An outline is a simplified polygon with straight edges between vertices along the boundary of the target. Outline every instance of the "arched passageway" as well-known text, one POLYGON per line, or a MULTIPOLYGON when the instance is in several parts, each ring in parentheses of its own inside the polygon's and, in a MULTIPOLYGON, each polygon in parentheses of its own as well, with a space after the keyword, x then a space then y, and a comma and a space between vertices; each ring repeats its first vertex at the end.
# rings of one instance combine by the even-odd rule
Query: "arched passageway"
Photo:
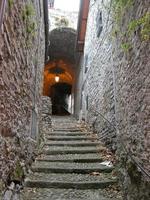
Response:
POLYGON ((51 88, 51 94, 52 106, 52 110, 54 115, 67 115, 69 114, 71 110, 70 111, 71 107, 71 94, 72 86, 70 84, 66 83, 58 83, 54 84, 51 88))
POLYGON ((76 31, 70 28, 64 28, 58 28, 51 31, 50 34, 49 38, 50 42, 49 55, 50 59, 48 63, 46 64, 44 72, 44 86, 43 95, 51 97, 52 103, 52 112, 53 114, 62 115, 73 113, 73 109, 74 105, 73 106, 74 98, 74 93, 73 95, 75 80, 76 69, 75 60, 75 49, 76 35, 76 31))

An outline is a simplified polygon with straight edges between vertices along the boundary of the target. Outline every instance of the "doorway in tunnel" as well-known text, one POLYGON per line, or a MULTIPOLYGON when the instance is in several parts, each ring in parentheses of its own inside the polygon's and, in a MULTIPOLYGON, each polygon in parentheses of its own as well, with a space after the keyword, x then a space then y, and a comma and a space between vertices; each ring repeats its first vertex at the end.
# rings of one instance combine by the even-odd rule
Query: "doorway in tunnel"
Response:
POLYGON ((71 101, 71 96, 72 86, 70 84, 66 83, 57 83, 51 86, 51 92, 52 108, 52 114, 55 115, 70 115, 71 101))

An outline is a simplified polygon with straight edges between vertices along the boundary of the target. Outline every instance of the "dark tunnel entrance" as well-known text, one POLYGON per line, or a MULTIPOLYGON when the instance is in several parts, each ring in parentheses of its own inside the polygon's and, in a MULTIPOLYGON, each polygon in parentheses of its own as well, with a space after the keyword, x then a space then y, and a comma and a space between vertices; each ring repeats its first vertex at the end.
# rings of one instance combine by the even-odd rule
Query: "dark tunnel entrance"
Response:
POLYGON ((52 114, 55 115, 68 115, 70 114, 71 100, 71 94, 72 86, 70 84, 66 83, 58 83, 54 84, 51 88, 51 90, 52 94, 51 92, 52 106, 52 114))

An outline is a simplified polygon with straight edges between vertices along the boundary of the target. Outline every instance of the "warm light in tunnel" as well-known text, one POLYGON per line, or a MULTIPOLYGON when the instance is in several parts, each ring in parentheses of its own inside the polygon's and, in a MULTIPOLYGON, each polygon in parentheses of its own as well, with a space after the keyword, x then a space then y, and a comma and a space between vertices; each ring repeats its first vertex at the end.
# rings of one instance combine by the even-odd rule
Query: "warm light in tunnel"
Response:
POLYGON ((55 77, 55 82, 59 82, 60 78, 57 74, 55 77))
POLYGON ((58 68, 61 68, 63 71, 63 73, 53 70, 54 67, 56 67, 56 61, 52 61, 48 63, 45 67, 44 74, 44 80, 43 95, 52 97, 51 96, 52 94, 52 86, 57 83, 69 83, 67 84, 73 85, 74 83, 75 74, 74 69, 75 68, 74 65, 69 63, 69 62, 61 60, 59 60, 58 62, 57 60, 58 68), (55 81, 57 81, 55 77, 59 77, 59 78, 58 82, 55 81))

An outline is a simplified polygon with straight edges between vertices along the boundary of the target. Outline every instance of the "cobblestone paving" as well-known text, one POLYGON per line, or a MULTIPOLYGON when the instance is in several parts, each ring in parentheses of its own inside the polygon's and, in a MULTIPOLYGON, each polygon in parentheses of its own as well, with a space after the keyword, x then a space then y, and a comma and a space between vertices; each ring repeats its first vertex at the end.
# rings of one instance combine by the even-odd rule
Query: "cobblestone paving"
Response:
POLYGON ((117 179, 113 174, 113 167, 101 164, 102 160, 98 150, 99 146, 96 138, 93 142, 93 138, 87 140, 87 138, 90 138, 87 132, 81 130, 79 126, 73 118, 69 117, 55 117, 53 120, 53 131, 48 134, 45 147, 44 146, 43 154, 37 157, 36 161, 32 167, 32 171, 27 178, 25 183, 26 187, 21 195, 22 200, 122 200, 121 194, 117 188, 117 179), (62 138, 58 141, 49 139, 55 136, 62 138), (68 141, 66 137, 70 137, 73 139, 68 141), (83 146, 82 145, 83 142, 88 143, 83 146), (96 143, 91 146, 92 142, 96 143), (56 155, 53 156, 54 150, 56 155), (72 148, 71 144, 75 144, 72 148), (79 150, 79 154, 75 152, 79 150), (48 151, 50 155, 47 155, 47 151, 48 151), (97 151, 92 152, 93 149, 97 151), (53 144, 52 146, 47 143, 53 144), (75 139, 81 137, 81 139, 75 139), (71 150, 71 153, 67 152, 71 150), (78 146, 74 146, 77 144, 78 146), (105 169, 107 170, 100 170, 105 169))

